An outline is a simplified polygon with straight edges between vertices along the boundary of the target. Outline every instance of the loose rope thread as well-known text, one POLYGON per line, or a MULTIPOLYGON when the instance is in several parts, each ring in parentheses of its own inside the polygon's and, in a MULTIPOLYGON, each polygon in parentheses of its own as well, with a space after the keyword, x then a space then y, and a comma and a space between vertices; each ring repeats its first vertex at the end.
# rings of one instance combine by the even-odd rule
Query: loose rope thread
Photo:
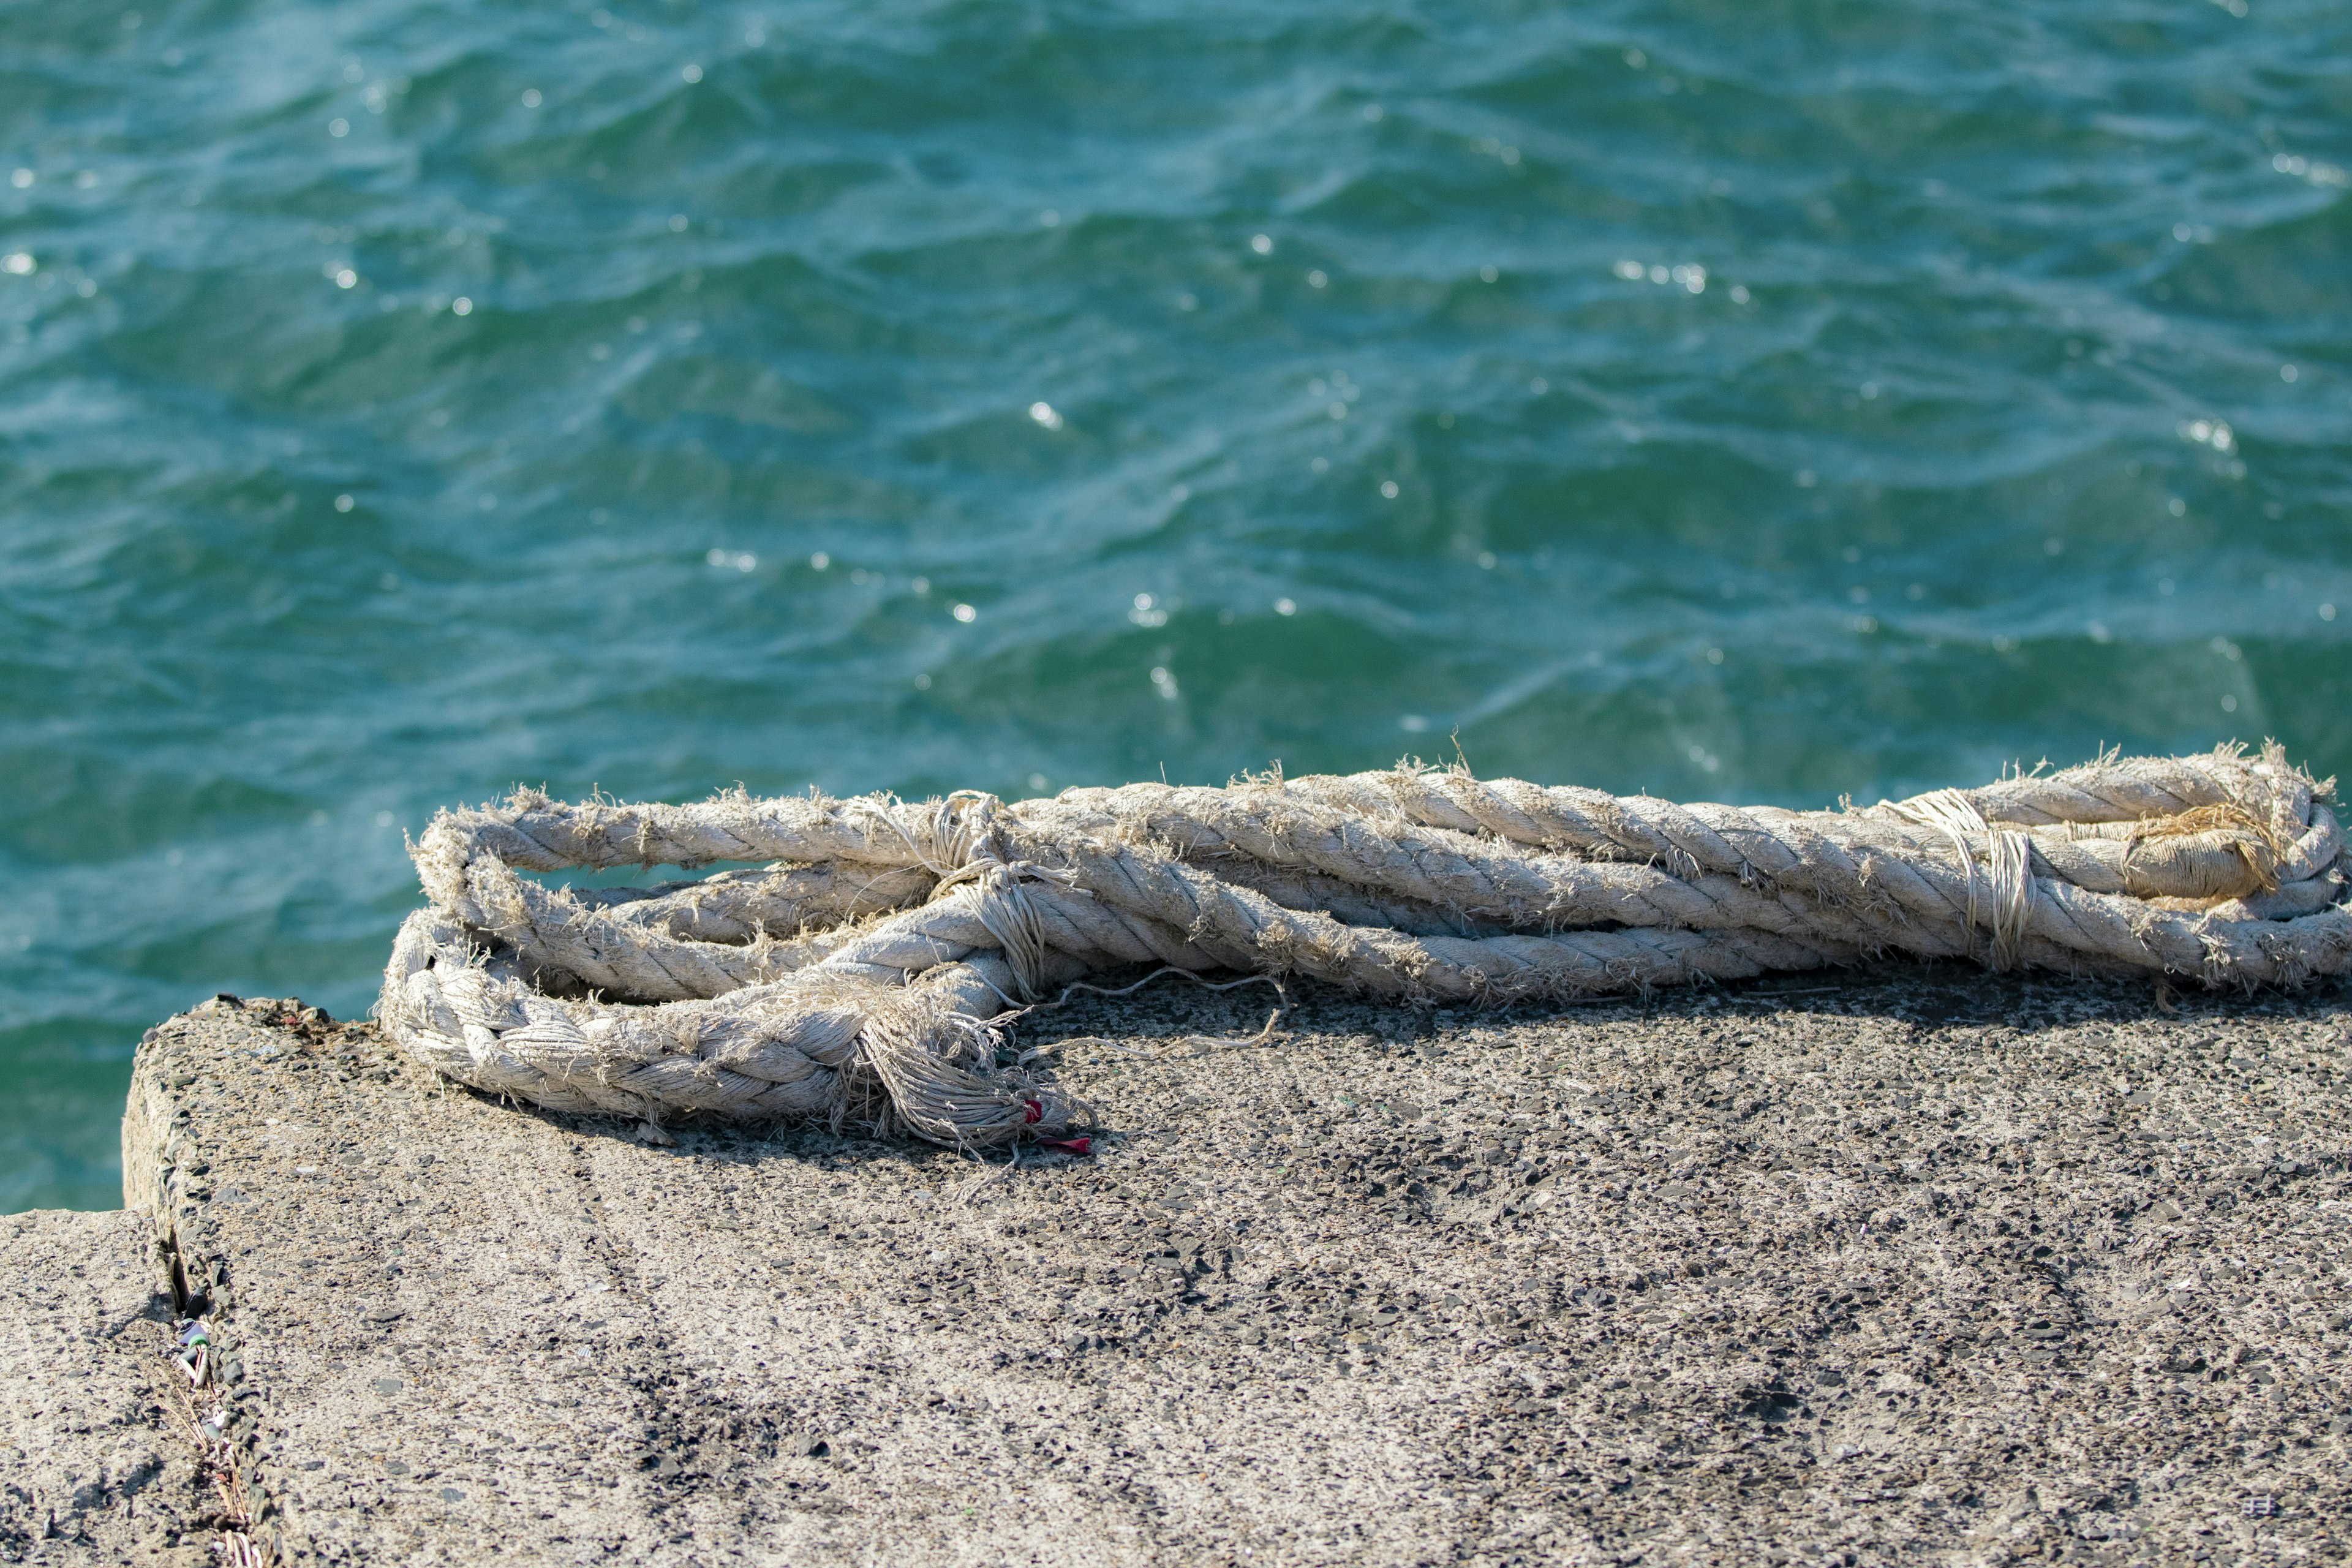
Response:
POLYGON ((429 901, 396 937, 377 1014, 403 1047, 460 1082, 560 1110, 821 1121, 969 1149, 1068 1139, 1093 1121, 1086 1105, 1021 1061, 999 1065, 1011 1017, 1096 971, 1126 965, 1307 977, 1412 1003, 1548 1001, 1908 955, 2085 974, 2152 973, 2217 986, 2293 986, 2352 968, 2352 914, 2333 794, 2271 748, 2166 759, 2105 755, 2084 766, 1825 813, 1678 804, 1419 766, 1339 777, 1244 777, 1222 789, 1138 784, 1008 804, 974 791, 928 803, 725 794, 692 805, 564 803, 526 791, 499 805, 440 813, 411 849, 429 901), (526 873, 724 862, 761 866, 649 889, 578 890, 547 886, 526 873))

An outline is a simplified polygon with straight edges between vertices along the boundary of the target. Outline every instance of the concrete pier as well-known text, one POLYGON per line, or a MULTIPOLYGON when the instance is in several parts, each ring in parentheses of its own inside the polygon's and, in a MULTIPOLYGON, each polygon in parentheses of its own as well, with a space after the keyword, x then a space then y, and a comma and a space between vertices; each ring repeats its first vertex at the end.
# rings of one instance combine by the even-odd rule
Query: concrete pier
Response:
POLYGON ((283 1002, 217 1000, 159 1026, 140 1049, 124 1130, 129 1215, 0 1218, 0 1277, 9 1284, 0 1560, 123 1562, 200 1551, 211 1505, 169 1401, 168 1319, 201 1312, 216 1342, 230 1451, 261 1548, 302 1563, 1145 1563, 2315 1562, 2347 1556, 2352 1021, 2343 995, 2163 998, 2149 989, 1904 968, 1525 1015, 1418 1014, 1310 992, 1264 1045, 1259 993, 1163 992, 1046 1012, 1023 1026, 1110 1130, 1090 1156, 1025 1155, 1017 1168, 807 1130, 649 1129, 497 1104, 411 1066, 373 1032, 283 1002))

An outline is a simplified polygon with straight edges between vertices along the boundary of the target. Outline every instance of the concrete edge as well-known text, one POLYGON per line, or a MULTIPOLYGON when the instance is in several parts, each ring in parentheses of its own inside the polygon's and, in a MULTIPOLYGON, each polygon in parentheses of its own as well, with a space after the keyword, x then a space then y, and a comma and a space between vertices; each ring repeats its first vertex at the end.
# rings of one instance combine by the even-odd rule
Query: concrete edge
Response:
POLYGON ((244 1385, 236 1354, 240 1340, 228 1259, 210 1246, 192 1187, 209 1168, 204 1154, 183 1132, 191 1114, 174 1104, 176 1058, 173 1047, 185 1020, 196 1014, 223 1010, 263 1014, 257 1021, 308 1037, 336 1024, 326 1013, 295 999, 244 999, 224 993, 144 1032, 135 1052, 121 1130, 124 1208, 149 1217, 155 1267, 181 1325, 171 1369, 200 1470, 221 1500, 213 1552, 226 1568, 268 1568, 285 1560, 281 1510, 258 1476, 250 1444, 261 1420, 255 1392, 244 1385))

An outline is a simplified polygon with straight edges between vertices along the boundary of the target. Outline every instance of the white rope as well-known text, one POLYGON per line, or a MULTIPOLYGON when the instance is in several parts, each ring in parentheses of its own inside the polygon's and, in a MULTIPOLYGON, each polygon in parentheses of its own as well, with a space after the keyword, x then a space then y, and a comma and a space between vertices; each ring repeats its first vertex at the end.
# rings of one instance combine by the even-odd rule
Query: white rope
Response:
POLYGON ((1008 804, 972 791, 929 803, 724 795, 696 805, 559 803, 536 795, 438 816, 412 849, 431 903, 401 928, 377 1010, 404 1047, 462 1082, 559 1109, 651 1117, 667 1111, 852 1123, 970 1149, 1066 1137, 1090 1121, 1086 1107, 1024 1066, 997 1067, 1002 1029, 1013 1013, 1115 965, 1314 978, 1406 1001, 1543 1001, 1910 954, 2086 973, 2145 973, 2221 985, 2291 985, 2352 968, 2343 847, 2330 796, 2275 749, 2167 759, 2118 758, 1864 808, 1811 813, 1628 798, 1412 766, 1345 777, 1241 779, 1221 790, 1140 784, 1008 804), (723 861, 769 863, 664 888, 581 892, 546 886, 523 873, 723 861))

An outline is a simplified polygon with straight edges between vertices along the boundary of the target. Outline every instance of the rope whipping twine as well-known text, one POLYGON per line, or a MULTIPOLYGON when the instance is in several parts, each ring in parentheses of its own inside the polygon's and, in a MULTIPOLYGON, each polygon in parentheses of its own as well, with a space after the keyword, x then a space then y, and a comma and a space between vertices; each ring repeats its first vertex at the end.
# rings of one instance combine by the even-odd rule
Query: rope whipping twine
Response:
POLYGON ((1099 970, 1139 964, 1316 979, 1409 1003, 1520 1004, 1913 955, 2087 975, 2150 973, 2218 986, 2291 986, 2352 969, 2347 860, 2326 784, 2290 765, 2275 746, 2175 758, 2120 758, 1876 805, 1815 813, 1628 797, 1408 765, 1350 776, 1244 777, 1221 789, 1137 784, 1012 803, 968 791, 932 803, 724 794, 696 805, 565 804, 526 791, 496 806, 441 812, 411 849, 430 903, 399 930, 376 1015, 404 1049, 461 1083, 561 1110, 825 1122, 967 1149, 1069 1139, 1092 1115, 1065 1089, 998 1057, 1011 1016, 1099 970), (757 866, 650 888, 565 889, 522 874, 730 863, 757 866))

